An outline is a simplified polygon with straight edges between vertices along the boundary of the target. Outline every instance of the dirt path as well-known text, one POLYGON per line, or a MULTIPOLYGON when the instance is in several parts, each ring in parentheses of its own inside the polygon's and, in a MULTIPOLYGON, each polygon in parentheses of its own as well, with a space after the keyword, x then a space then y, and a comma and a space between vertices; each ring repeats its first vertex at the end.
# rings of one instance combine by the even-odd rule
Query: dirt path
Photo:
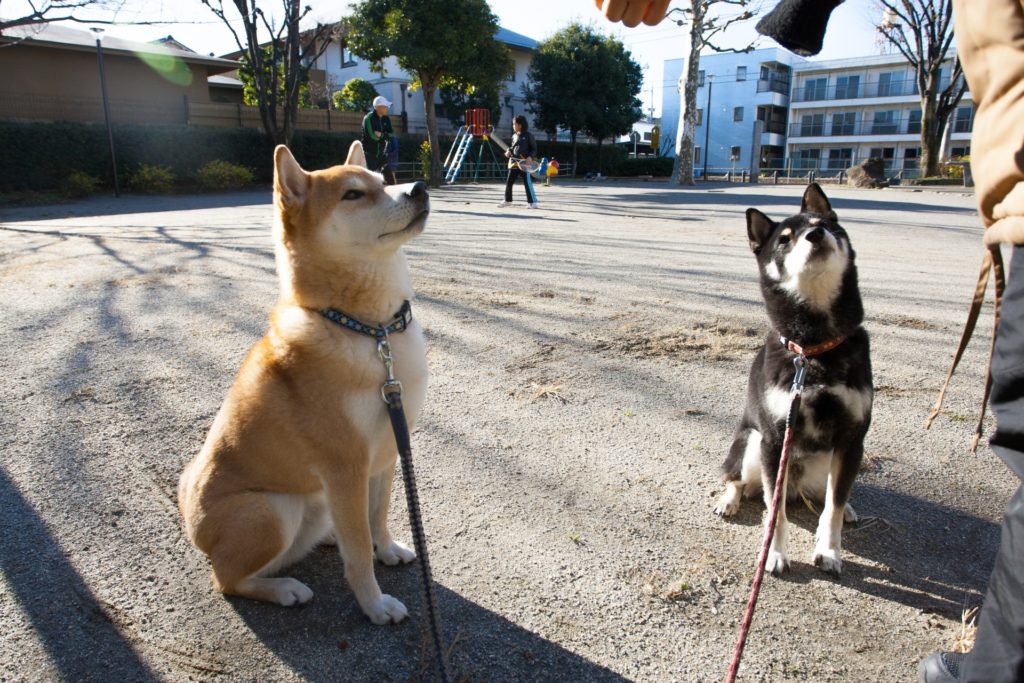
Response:
MULTIPOLYGON (((496 185, 437 191, 428 231, 407 248, 418 294, 414 309, 427 330, 432 375, 426 412, 414 438, 424 515, 455 670, 472 680, 721 681, 745 601, 760 538, 761 504, 747 503, 735 521, 721 521, 710 512, 720 486, 716 473, 743 402, 747 370, 765 324, 741 212, 752 205, 778 218, 796 211, 801 188, 739 186, 679 191, 657 183, 541 187, 541 210, 499 209, 496 185)), ((199 198, 100 200, 58 207, 0 211, 0 441, 0 681, 108 680, 423 680, 417 574, 414 568, 378 569, 381 587, 407 602, 415 618, 397 627, 375 627, 363 618, 343 581, 337 552, 321 548, 291 572, 317 592, 311 605, 294 611, 223 597, 210 590, 206 560, 183 539, 173 499, 180 466, 197 450, 246 349, 262 332, 277 291, 269 235, 269 195, 258 193, 199 198)), ((922 655, 951 643, 964 605, 978 604, 998 539, 997 521, 1012 489, 1010 474, 987 448, 968 454, 981 388, 986 332, 972 345, 942 415, 930 431, 921 429, 958 337, 980 258, 980 234, 970 197, 956 194, 836 191, 830 194, 857 251, 878 392, 866 463, 851 501, 866 521, 844 531, 844 576, 835 582, 810 565, 815 517, 801 506, 790 506, 792 573, 765 585, 741 674, 743 681, 907 681, 922 655)), ((392 514, 400 538, 408 539, 399 485, 392 514)))

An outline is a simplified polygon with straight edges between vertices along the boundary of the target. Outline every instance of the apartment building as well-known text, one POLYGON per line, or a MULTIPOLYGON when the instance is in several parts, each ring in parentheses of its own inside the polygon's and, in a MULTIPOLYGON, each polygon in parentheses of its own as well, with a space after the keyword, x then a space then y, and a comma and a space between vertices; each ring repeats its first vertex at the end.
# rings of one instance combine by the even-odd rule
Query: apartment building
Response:
MULTIPOLYGON (((743 54, 714 54, 701 57, 701 70, 698 76, 698 127, 695 138, 695 167, 697 174, 745 170, 752 172, 775 169, 801 174, 813 171, 822 175, 836 174, 869 157, 882 157, 889 176, 917 177, 919 169, 921 117, 919 92, 913 70, 900 54, 812 62, 775 48, 743 54)), ((968 92, 950 120, 941 152, 945 159, 968 155, 973 122, 973 106, 968 92)), ((663 152, 673 152, 677 118, 663 125, 663 152)), ((667 87, 663 113, 678 112, 680 95, 667 87)), ((666 74, 682 74, 683 60, 666 61, 666 74)), ((952 58, 943 67, 942 87, 947 83, 953 65, 952 58)))

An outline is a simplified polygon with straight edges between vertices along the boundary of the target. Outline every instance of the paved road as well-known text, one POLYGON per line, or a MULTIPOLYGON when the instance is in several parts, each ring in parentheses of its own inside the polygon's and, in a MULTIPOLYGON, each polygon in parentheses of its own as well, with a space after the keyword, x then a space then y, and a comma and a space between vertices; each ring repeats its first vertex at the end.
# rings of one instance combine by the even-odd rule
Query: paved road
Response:
MULTIPOLYGON (((746 371, 765 324, 741 213, 750 205, 782 218, 799 206, 799 187, 712 186, 680 191, 661 183, 605 183, 541 187, 541 210, 497 209, 497 185, 438 190, 428 231, 408 247, 418 295, 415 310, 427 330, 432 377, 428 406, 414 439, 425 519, 454 668, 470 680, 721 680, 758 551, 761 504, 749 502, 734 523, 713 517, 718 468, 743 400, 746 371)), ((343 581, 337 552, 320 548, 292 571, 317 593, 309 607, 286 609, 223 597, 210 590, 207 561, 183 539, 174 500, 177 474, 199 446, 246 350, 261 334, 276 294, 267 192, 199 197, 99 199, 59 206, 0 210, 0 681, 249 681, 424 680, 416 567, 379 569, 380 583, 414 610, 411 622, 377 628, 362 617, 343 581)), ((809 565, 815 517, 791 507, 793 572, 765 585, 742 674, 743 681, 909 681, 921 655, 951 643, 963 604, 977 604, 998 538, 996 521, 1011 490, 1010 476, 990 452, 967 453, 981 387, 985 332, 971 347, 944 413, 929 432, 921 428, 957 339, 980 260, 980 235, 970 195, 835 190, 832 198, 857 250, 878 390, 867 461, 852 500, 867 522, 845 531, 845 576, 834 582, 809 565)), ((401 489, 396 485, 393 525, 406 540, 401 489)))

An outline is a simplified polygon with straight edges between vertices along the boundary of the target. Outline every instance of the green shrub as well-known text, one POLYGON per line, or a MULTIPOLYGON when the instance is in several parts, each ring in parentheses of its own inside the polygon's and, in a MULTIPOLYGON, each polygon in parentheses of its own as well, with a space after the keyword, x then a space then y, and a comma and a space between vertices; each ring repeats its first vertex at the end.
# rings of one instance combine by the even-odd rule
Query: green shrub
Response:
POLYGON ((424 140, 419 148, 419 160, 422 176, 428 182, 430 181, 431 159, 431 148, 429 140, 424 140))
POLYGON ((211 190, 232 190, 241 188, 253 182, 253 174, 251 170, 243 166, 222 160, 214 160, 203 165, 196 173, 196 179, 202 189, 211 190))
POLYGON ((639 157, 619 160, 610 170, 612 175, 632 177, 640 176, 667 177, 671 175, 674 159, 669 157, 639 157))
POLYGON ((67 196, 73 198, 84 198, 95 194, 101 183, 99 179, 89 174, 82 171, 73 171, 66 179, 62 187, 62 192, 67 196))
POLYGON ((131 191, 147 194, 161 194, 171 192, 174 182, 174 174, 168 167, 146 164, 142 164, 127 176, 127 186, 131 191))

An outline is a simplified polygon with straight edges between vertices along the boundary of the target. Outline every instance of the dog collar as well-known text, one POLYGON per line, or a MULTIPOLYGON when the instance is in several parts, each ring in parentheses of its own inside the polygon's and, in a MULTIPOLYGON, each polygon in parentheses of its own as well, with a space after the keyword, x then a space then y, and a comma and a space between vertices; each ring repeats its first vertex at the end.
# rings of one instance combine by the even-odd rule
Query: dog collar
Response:
POLYGON ((382 339, 393 333, 403 332, 412 321, 411 304, 407 299, 389 323, 378 326, 365 323, 358 320, 347 314, 332 308, 319 309, 319 314, 338 325, 353 331, 358 332, 377 339, 382 339))
POLYGON ((792 340, 780 335, 779 340, 784 347, 791 352, 806 357, 817 355, 832 350, 841 344, 846 340, 846 336, 841 336, 814 346, 804 347, 792 340))

